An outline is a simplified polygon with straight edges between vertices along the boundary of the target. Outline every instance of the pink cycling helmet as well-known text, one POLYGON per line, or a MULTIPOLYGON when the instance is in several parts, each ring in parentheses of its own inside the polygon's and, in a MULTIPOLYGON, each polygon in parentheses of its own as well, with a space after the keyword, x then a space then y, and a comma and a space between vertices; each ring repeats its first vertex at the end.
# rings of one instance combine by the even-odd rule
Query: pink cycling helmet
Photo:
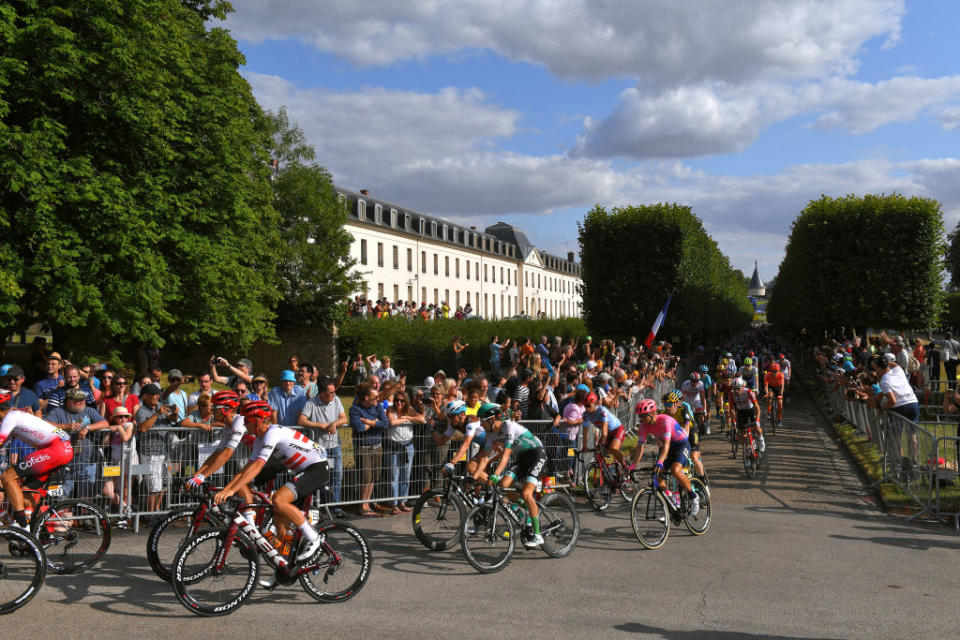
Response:
POLYGON ((644 399, 639 402, 636 407, 636 414, 639 416, 655 413, 657 410, 657 405, 655 401, 651 399, 644 399))

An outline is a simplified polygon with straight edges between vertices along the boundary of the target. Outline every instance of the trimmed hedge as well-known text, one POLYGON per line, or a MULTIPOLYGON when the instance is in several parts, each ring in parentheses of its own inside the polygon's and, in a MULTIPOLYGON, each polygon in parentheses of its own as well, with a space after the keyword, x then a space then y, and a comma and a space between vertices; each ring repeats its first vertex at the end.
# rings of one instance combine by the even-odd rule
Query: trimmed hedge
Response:
POLYGON ((400 317, 365 319, 349 318, 340 325, 338 343, 341 359, 351 358, 358 353, 391 357, 391 364, 398 374, 402 370, 406 371, 411 382, 418 384, 425 377, 442 368, 451 376, 456 374, 451 369, 454 362, 452 344, 454 336, 458 334, 469 347, 462 352, 463 366, 469 370, 481 362, 489 370, 490 351, 488 346, 493 335, 499 335, 501 344, 507 339, 514 341, 529 336, 535 343, 541 336, 582 339, 588 334, 584 322, 576 318, 531 320, 523 319, 508 319, 496 321, 451 319, 430 321, 410 320, 400 317))

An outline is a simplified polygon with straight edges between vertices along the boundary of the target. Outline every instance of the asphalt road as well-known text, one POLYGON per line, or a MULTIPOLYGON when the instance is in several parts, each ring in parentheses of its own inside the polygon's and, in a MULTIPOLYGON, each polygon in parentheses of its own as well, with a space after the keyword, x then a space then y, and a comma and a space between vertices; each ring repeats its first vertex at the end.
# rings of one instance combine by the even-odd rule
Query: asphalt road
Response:
POLYGON ((564 559, 550 559, 540 551, 519 551, 509 566, 497 575, 478 575, 463 559, 459 550, 432 554, 418 544, 406 515, 358 522, 373 546, 374 567, 366 587, 352 600, 338 604, 317 604, 296 586, 255 593, 247 605, 226 618, 202 619, 190 614, 175 600, 167 584, 156 579, 144 560, 145 537, 119 531, 104 563, 79 577, 50 576, 39 595, 24 608, 0 621, 4 637, 177 638, 371 637, 528 638, 565 637, 697 639, 903 637, 955 635, 960 619, 957 551, 960 537, 948 527, 885 515, 874 505, 870 493, 824 429, 824 421, 807 397, 797 397, 788 405, 783 430, 768 439, 768 466, 756 479, 748 480, 719 435, 709 436, 705 456, 712 479, 713 522, 707 534, 698 538, 675 528, 663 549, 644 551, 633 537, 626 505, 616 497, 608 513, 595 514, 579 499, 582 535, 575 553, 564 559))

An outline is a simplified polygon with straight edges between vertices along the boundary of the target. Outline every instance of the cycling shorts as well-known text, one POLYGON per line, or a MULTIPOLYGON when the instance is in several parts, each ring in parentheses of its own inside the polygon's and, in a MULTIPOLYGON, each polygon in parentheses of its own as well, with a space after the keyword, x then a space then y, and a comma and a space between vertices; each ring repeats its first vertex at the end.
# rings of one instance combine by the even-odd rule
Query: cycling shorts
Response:
POLYGON ((675 442, 671 441, 667 457, 664 463, 664 468, 669 469, 675 462, 680 464, 684 468, 690 459, 692 450, 689 441, 685 441, 675 442))
POLYGON ((270 461, 264 465, 264 466, 251 483, 256 487, 261 488, 265 488, 270 481, 274 479, 274 477, 282 473, 285 473, 289 470, 283 464, 278 461, 270 461))
POLYGON ((778 386, 776 387, 769 387, 767 391, 777 398, 782 398, 784 391, 784 386, 778 386))
POLYGON ((315 462, 291 480, 283 485, 294 494, 294 500, 302 499, 327 486, 330 479, 328 463, 325 459, 324 461, 315 462))
POLYGON ((755 423, 756 419, 755 409, 752 408, 743 410, 737 409, 737 426, 742 429, 748 424, 755 423))
POLYGON ((624 425, 612 430, 609 430, 605 439, 601 445, 605 447, 610 447, 615 442, 621 443, 625 437, 626 430, 624 425))
POLYGON ((46 446, 33 452, 17 462, 14 466, 17 475, 25 480, 24 485, 32 489, 37 489, 45 482, 53 471, 68 464, 73 458, 74 453, 70 441, 57 439, 46 446))
POLYGON ((535 483, 539 478, 548 460, 546 452, 544 448, 536 448, 525 451, 517 456, 514 471, 515 476, 522 479, 524 483, 529 482, 535 483))

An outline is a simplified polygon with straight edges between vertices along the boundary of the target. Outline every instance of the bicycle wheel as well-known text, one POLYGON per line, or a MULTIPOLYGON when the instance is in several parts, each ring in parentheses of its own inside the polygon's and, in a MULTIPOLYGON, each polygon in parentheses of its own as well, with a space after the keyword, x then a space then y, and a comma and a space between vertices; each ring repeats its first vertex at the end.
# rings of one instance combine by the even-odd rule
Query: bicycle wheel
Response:
POLYGON ((46 572, 46 560, 42 547, 33 535, 26 531, 15 527, 0 527, 0 615, 10 613, 20 608, 32 599, 42 586, 46 572))
POLYGON ((608 480, 604 475, 601 468, 595 460, 588 465, 584 471, 583 480, 584 491, 588 501, 595 510, 599 512, 606 510, 610 503, 612 489, 608 480))
POLYGON ((617 471, 619 483, 618 491, 626 503, 630 504, 639 487, 638 474, 637 470, 631 471, 627 471, 625 467, 617 465, 617 471))
POLYGON ((696 516, 692 516, 688 514, 684 516, 684 521, 685 525, 690 532, 695 535, 702 535, 709 529, 711 518, 711 506, 709 493, 703 482, 696 478, 692 478, 691 483, 692 489, 699 499, 699 510, 696 516))
POLYGON ((43 547, 46 555, 46 562, 51 571, 61 574, 72 574, 81 572, 96 563, 109 548, 111 540, 111 532, 109 520, 105 512, 90 502, 78 500, 65 500, 43 506, 35 512, 31 525, 31 531, 43 547))
POLYGON ((579 519, 575 504, 571 498, 561 493, 552 493, 544 496, 538 503, 540 510, 540 528, 543 539, 542 549, 551 557, 564 557, 570 554, 575 547, 579 536, 579 519))
POLYGON ((491 503, 485 503, 476 506, 469 511, 461 527, 461 540, 463 553, 468 562, 478 571, 484 573, 497 572, 506 566, 515 550, 516 539, 514 523, 506 513, 491 503))
POLYGON ((668 508, 663 497, 651 488, 647 487, 636 494, 631 506, 631 521, 634 532, 639 542, 647 549, 656 549, 663 546, 669 534, 670 526, 670 519, 668 515, 668 508))
POLYGON ((754 447, 747 436, 742 447, 742 455, 745 472, 747 478, 752 478, 756 472, 758 460, 754 455, 754 447))
POLYGON ((444 499, 444 489, 432 489, 419 496, 411 514, 414 532, 418 540, 430 550, 441 551, 454 548, 460 542, 460 531, 466 508, 459 496, 451 492, 448 499, 444 499))
POLYGON ((224 558, 220 558, 228 529, 214 529, 197 534, 188 539, 178 551, 172 565, 171 581, 176 598, 190 611, 201 616, 216 616, 228 614, 243 604, 256 588, 259 572, 257 552, 253 545, 245 536, 236 535, 224 558))
POLYGON ((318 565, 314 569, 301 575, 299 580, 304 590, 314 598, 322 602, 337 602, 344 601, 354 596, 366 583, 372 567, 372 555, 368 544, 361 532, 350 525, 343 523, 330 523, 317 530, 325 539, 320 552, 309 563, 318 565))
POLYGON ((197 509, 192 507, 172 512, 155 524, 149 534, 147 542, 147 559, 153 571, 162 579, 169 582, 172 563, 177 551, 188 538, 200 532, 220 527, 223 525, 207 513, 196 526, 194 520, 197 509))

